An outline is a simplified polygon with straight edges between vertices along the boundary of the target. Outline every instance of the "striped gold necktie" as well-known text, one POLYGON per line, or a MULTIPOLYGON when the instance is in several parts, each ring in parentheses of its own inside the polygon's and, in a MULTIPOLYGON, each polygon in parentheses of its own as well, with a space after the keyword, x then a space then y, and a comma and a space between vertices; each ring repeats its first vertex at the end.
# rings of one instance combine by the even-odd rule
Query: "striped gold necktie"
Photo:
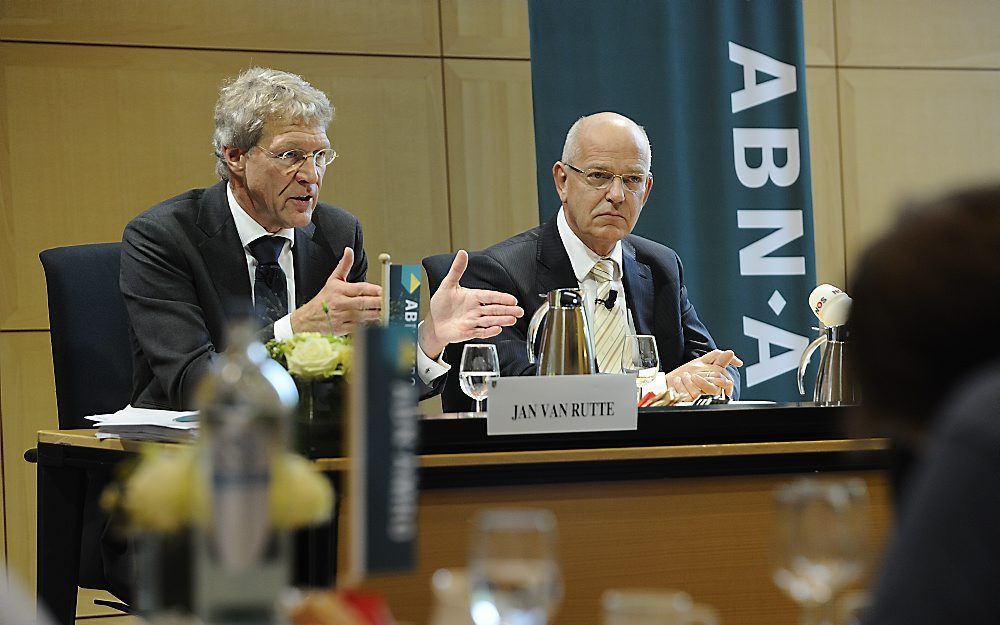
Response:
POLYGON ((621 297, 617 298, 614 305, 610 310, 602 303, 607 301, 610 294, 615 267, 611 259, 602 259, 594 265, 590 272, 598 284, 597 295, 599 302, 595 305, 594 324, 594 343, 599 371, 603 373, 622 373, 622 353, 626 331, 623 312, 624 308, 621 297))

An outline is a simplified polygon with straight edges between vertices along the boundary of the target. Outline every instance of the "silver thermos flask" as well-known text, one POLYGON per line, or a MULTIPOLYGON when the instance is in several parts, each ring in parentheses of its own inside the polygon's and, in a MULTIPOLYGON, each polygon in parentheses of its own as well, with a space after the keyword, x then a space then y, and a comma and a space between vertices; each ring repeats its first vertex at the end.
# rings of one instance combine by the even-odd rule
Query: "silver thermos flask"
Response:
POLYGON ((580 289, 565 288, 550 291, 546 296, 546 300, 534 314, 529 325, 527 347, 529 363, 536 363, 536 375, 592 374, 597 372, 595 351, 593 346, 588 315, 580 289), (537 354, 534 347, 540 330, 541 342, 537 354))

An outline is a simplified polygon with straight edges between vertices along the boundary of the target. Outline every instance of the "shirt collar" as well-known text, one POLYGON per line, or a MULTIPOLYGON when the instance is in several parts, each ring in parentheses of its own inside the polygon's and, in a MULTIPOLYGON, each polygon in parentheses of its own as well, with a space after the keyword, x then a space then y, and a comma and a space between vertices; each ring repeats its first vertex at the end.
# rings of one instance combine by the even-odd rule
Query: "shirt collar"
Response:
MULTIPOLYGON (((237 201, 232 191, 231 185, 227 183, 227 195, 229 207, 234 219, 235 223, 242 246, 245 248, 256 239, 270 234, 241 207, 237 201)), ((290 228, 279 230, 274 236, 280 236, 289 240, 294 247, 294 229, 290 228)))
POLYGON ((557 226, 563 245, 566 250, 578 282, 582 283, 596 263, 603 258, 611 259, 615 266, 615 275, 613 279, 621 280, 622 254, 622 245, 620 239, 610 253, 604 257, 600 256, 587 247, 571 229, 564 214, 564 209, 560 208, 557 217, 557 226))

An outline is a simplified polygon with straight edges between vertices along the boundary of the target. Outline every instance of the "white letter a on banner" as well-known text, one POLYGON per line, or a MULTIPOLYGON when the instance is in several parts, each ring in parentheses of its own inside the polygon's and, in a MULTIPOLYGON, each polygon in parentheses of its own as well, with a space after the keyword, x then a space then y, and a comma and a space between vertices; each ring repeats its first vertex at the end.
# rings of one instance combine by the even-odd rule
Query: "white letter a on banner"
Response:
POLYGON ((743 88, 731 94, 732 113, 736 113, 794 92, 797 88, 796 67, 729 41, 729 59, 743 67, 743 88), (774 79, 758 83, 755 76, 758 71, 774 76, 774 79))
POLYGON ((785 330, 744 316, 743 321, 744 335, 758 340, 759 362, 748 367, 746 371, 748 387, 752 387, 791 370, 797 370, 800 356, 809 343, 808 339, 785 330), (771 345, 787 348, 788 350, 776 356, 771 355, 771 345))

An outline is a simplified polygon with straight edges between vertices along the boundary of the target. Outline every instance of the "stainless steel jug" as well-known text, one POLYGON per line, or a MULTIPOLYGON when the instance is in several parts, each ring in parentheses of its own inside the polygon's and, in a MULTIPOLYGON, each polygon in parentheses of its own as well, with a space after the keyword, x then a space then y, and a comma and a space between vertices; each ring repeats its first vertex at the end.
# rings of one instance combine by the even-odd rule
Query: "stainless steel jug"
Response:
POLYGON ((848 330, 846 325, 822 327, 822 334, 805 349, 801 356, 798 371, 798 390, 801 395, 805 395, 804 376, 813 351, 822 345, 823 348, 813 396, 814 402, 822 406, 850 405, 860 403, 860 395, 847 362, 848 330))
POLYGON ((552 290, 547 294, 546 299, 533 316, 529 325, 527 347, 529 363, 537 363, 536 375, 592 374, 597 372, 595 354, 590 331, 590 324, 582 292, 574 287, 552 290), (541 342, 537 356, 535 352, 536 338, 541 327, 541 342))

